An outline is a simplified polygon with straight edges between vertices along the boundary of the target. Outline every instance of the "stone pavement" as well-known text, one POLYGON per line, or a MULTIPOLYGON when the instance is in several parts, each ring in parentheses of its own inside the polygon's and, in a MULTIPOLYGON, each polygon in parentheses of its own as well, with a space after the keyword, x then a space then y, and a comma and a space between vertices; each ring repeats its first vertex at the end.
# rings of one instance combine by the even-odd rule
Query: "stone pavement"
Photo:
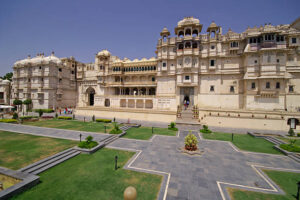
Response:
POLYGON ((192 133, 196 134, 199 140, 199 148, 205 152, 200 156, 191 156, 178 151, 179 148, 184 146, 184 138, 188 133, 188 131, 191 127, 182 126, 178 137, 156 135, 148 141, 136 140, 120 138, 106 147, 111 148, 134 151, 138 153, 126 164, 125 168, 133 170, 159 174, 165 176, 163 182, 158 199, 165 199, 169 200, 178 199, 199 200, 197 199, 214 200, 221 200, 230 199, 226 190, 226 186, 256 191, 281 194, 284 192, 260 170, 262 168, 277 169, 291 171, 300 172, 300 164, 285 156, 240 151, 229 142, 206 140, 200 140, 200 135, 195 131, 192 133))
POLYGON ((24 125, 16 124, 0 123, 0 130, 8 131, 27 134, 50 137, 57 138, 73 140, 75 140, 79 141, 80 139, 79 135, 82 134, 82 140, 84 140, 89 135, 93 136, 94 140, 96 141, 100 141, 110 136, 109 134, 99 133, 87 132, 83 131, 67 130, 62 129, 50 128, 41 127, 24 125))

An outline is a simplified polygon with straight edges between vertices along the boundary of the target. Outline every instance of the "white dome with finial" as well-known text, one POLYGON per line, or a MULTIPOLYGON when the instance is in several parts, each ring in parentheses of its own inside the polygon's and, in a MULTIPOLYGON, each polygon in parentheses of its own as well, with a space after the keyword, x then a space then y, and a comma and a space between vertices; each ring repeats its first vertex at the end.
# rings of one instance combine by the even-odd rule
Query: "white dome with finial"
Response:
POLYGON ((111 53, 107 50, 103 50, 99 52, 98 52, 97 56, 103 56, 107 57, 111 55, 111 53))

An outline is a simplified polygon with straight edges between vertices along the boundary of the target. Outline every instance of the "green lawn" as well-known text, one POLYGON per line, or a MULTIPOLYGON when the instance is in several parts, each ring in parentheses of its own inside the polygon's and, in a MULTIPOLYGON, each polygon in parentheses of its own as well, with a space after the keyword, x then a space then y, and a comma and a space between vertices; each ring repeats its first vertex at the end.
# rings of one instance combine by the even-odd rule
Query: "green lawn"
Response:
POLYGON ((154 132, 152 135, 152 127, 141 127, 137 128, 130 128, 130 129, 125 132, 127 132, 125 136, 122 137, 133 139, 136 139, 147 140, 151 138, 153 134, 161 135, 176 136, 177 132, 177 131, 170 130, 167 128, 156 128, 155 126, 154 130, 153 128, 154 132))
POLYGON ((155 200, 159 191, 162 179, 162 176, 132 171, 123 169, 124 164, 135 154, 132 152, 123 151, 108 149, 104 148, 91 155, 81 154, 63 163, 40 174, 41 183, 16 197, 11 199, 25 200, 54 199, 70 199, 74 200, 83 199, 96 200, 100 199, 105 200, 123 200, 123 193, 126 187, 130 186, 134 186, 137 190, 138 199, 149 200, 155 200), (118 166, 121 167, 117 170, 114 169, 114 159, 115 155, 118 155, 118 166))
POLYGON ((1 166, 15 170, 26 166, 37 161, 59 152, 71 147, 75 146, 78 142, 68 140, 43 137, 22 134, 4 131, 0 131, 0 166, 1 166))
POLYGON ((111 123, 93 122, 86 122, 75 120, 65 120, 53 119, 51 120, 45 120, 33 122, 25 122, 22 124, 26 125, 30 125, 35 126, 52 128, 65 129, 81 131, 93 132, 104 133, 105 131, 105 127, 103 126, 106 126, 106 133, 109 133, 113 126, 111 123))
POLYGON ((298 137, 286 137, 288 138, 285 137, 277 136, 277 138, 288 143, 290 143, 290 140, 296 139, 296 141, 295 145, 296 145, 300 146, 300 138, 298 137))
MULTIPOLYGON (((234 134, 233 144, 239 148, 246 151, 276 154, 283 154, 272 147, 275 145, 265 139, 259 138, 255 138, 247 134, 234 134)), ((202 133, 202 134, 205 139, 220 140, 227 141, 231 141, 232 135, 231 133, 219 133, 215 132, 217 133, 202 133)))
POLYGON ((282 195, 268 194, 256 192, 247 191, 243 190, 233 189, 232 188, 228 189, 229 193, 233 200, 296 200, 297 190, 297 183, 300 179, 300 173, 283 172, 277 171, 264 170, 265 173, 277 184, 286 192, 286 195, 282 195))

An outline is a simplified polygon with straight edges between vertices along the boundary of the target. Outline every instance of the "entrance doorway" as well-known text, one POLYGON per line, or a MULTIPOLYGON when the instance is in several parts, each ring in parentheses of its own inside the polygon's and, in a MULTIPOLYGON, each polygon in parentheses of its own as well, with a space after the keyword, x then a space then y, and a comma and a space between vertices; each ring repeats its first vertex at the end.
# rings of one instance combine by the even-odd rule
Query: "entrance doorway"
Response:
POLYGON ((193 106, 194 104, 194 88, 192 87, 181 87, 180 90, 180 105, 182 105, 183 106, 185 102, 189 102, 189 107, 193 106))
POLYGON ((86 92, 88 96, 88 105, 90 106, 94 106, 94 102, 95 90, 91 87, 89 87, 86 91, 86 92))

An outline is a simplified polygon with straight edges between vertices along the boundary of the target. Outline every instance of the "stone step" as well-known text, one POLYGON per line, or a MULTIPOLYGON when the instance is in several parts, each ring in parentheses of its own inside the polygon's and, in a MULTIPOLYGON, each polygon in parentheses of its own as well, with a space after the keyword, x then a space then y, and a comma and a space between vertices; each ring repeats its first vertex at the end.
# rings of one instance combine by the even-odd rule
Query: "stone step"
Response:
POLYGON ((66 152, 55 157, 44 161, 44 162, 37 164, 39 165, 32 166, 32 167, 25 170, 23 172, 31 173, 35 174, 34 172, 42 168, 44 168, 51 165, 52 166, 51 164, 54 163, 58 163, 55 161, 61 161, 61 162, 65 160, 69 155, 73 155, 74 153, 78 153, 78 154, 81 152, 77 152, 79 151, 73 149, 73 150, 66 152))
POLYGON ((19 171, 24 172, 34 167, 42 164, 52 159, 54 159, 60 156, 70 152, 75 150, 72 148, 65 150, 56 154, 52 156, 50 156, 46 158, 32 164, 18 170, 19 171))
POLYGON ((109 139, 104 142, 105 144, 106 145, 114 141, 120 137, 118 135, 114 135, 114 137, 110 137, 109 139))
POLYGON ((42 172, 55 166, 65 161, 78 155, 79 154, 81 153, 78 151, 73 152, 75 153, 70 154, 67 156, 55 161, 56 162, 52 162, 52 163, 47 165, 32 172, 31 173, 35 175, 36 175, 42 172))
POLYGON ((296 161, 300 163, 300 156, 296 154, 291 154, 287 156, 289 157, 296 161))
POLYGON ((278 145, 282 144, 286 143, 278 139, 271 136, 266 136, 265 139, 273 143, 278 145))

